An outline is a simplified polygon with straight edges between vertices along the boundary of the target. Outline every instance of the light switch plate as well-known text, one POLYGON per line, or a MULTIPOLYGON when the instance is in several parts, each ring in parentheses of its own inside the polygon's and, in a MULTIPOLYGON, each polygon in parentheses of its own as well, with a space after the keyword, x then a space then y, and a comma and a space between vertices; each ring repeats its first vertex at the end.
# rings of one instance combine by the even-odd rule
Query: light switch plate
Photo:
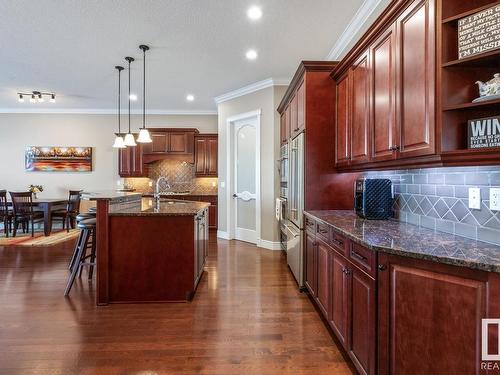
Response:
POLYGON ((469 188, 469 203, 468 205, 470 209, 481 209, 481 195, 480 188, 469 188))
POLYGON ((490 188, 490 210, 500 211, 500 188, 490 188))

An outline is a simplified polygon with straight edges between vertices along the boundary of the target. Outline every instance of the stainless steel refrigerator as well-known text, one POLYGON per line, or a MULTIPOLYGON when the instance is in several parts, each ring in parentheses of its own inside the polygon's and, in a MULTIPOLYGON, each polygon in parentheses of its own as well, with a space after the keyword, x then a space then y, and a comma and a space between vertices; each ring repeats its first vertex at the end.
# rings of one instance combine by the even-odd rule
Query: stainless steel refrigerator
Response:
POLYGON ((288 203, 287 240, 287 262, 300 288, 304 288, 304 272, 303 267, 304 263, 303 246, 303 220, 304 198, 304 133, 301 133, 290 141, 289 146, 289 172, 288 195, 288 203))

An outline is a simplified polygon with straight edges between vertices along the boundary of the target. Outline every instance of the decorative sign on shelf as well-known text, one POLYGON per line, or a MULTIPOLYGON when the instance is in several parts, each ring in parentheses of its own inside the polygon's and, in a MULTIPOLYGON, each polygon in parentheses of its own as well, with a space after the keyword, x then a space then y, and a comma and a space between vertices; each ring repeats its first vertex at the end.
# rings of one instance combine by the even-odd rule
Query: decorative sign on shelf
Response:
POLYGON ((496 5, 477 13, 461 19, 458 22, 458 58, 461 59, 494 50, 500 48, 500 5, 496 5))
POLYGON ((492 148, 496 148, 500 147, 500 116, 494 116, 492 117, 470 120, 468 122, 468 149, 492 148))
POLYGON ((92 171, 92 147, 48 147, 32 146, 25 149, 25 170, 29 172, 88 172, 92 171))

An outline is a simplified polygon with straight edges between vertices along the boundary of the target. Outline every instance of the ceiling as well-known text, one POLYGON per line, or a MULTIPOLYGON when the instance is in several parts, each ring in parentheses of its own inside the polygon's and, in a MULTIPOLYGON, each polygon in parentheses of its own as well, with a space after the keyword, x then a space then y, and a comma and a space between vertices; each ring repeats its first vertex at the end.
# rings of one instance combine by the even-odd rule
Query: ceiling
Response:
MULTIPOLYGON (((117 76, 114 66, 120 64, 127 66, 123 58, 128 55, 138 58, 132 65, 132 92, 138 94, 140 100, 133 103, 131 108, 140 109, 142 97, 142 53, 138 48, 139 44, 148 44, 151 48, 147 56, 147 108, 153 111, 216 111, 214 97, 258 81, 270 78, 279 80, 291 78, 300 60, 324 60, 364 0, 104 0, 17 0, 13 1, 0 1, 0 44, 2 48, 0 63, 0 110, 75 110, 99 111, 114 110, 116 106, 117 76), (57 103, 18 103, 16 92, 33 90, 56 92, 57 103), (252 21, 246 17, 247 8, 256 4, 262 6, 263 16, 259 21, 252 21), (258 51, 258 60, 250 61, 245 58, 245 53, 250 47, 258 51), (187 93, 196 97, 191 103, 186 100, 187 93)), ((122 87, 125 95, 127 71, 123 72, 122 87)))

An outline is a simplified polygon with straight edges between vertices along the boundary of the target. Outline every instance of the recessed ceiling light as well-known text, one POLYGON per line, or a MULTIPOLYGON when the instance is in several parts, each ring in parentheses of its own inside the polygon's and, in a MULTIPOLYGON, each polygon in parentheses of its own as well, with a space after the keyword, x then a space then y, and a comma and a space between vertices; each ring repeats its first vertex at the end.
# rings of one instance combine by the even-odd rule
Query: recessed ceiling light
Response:
POLYGON ((136 94, 130 94, 129 98, 130 98, 131 101, 136 101, 138 98, 136 94))
POLYGON ((186 96, 186 100, 189 101, 194 101, 194 96, 190 94, 186 96))
POLYGON ((260 7, 256 6, 251 6, 247 11, 247 16, 252 20, 257 20, 261 18, 262 16, 262 11, 260 7))
POLYGON ((246 58, 250 60, 254 60, 257 59, 258 54, 257 53, 255 50, 251 49, 246 52, 246 58))

